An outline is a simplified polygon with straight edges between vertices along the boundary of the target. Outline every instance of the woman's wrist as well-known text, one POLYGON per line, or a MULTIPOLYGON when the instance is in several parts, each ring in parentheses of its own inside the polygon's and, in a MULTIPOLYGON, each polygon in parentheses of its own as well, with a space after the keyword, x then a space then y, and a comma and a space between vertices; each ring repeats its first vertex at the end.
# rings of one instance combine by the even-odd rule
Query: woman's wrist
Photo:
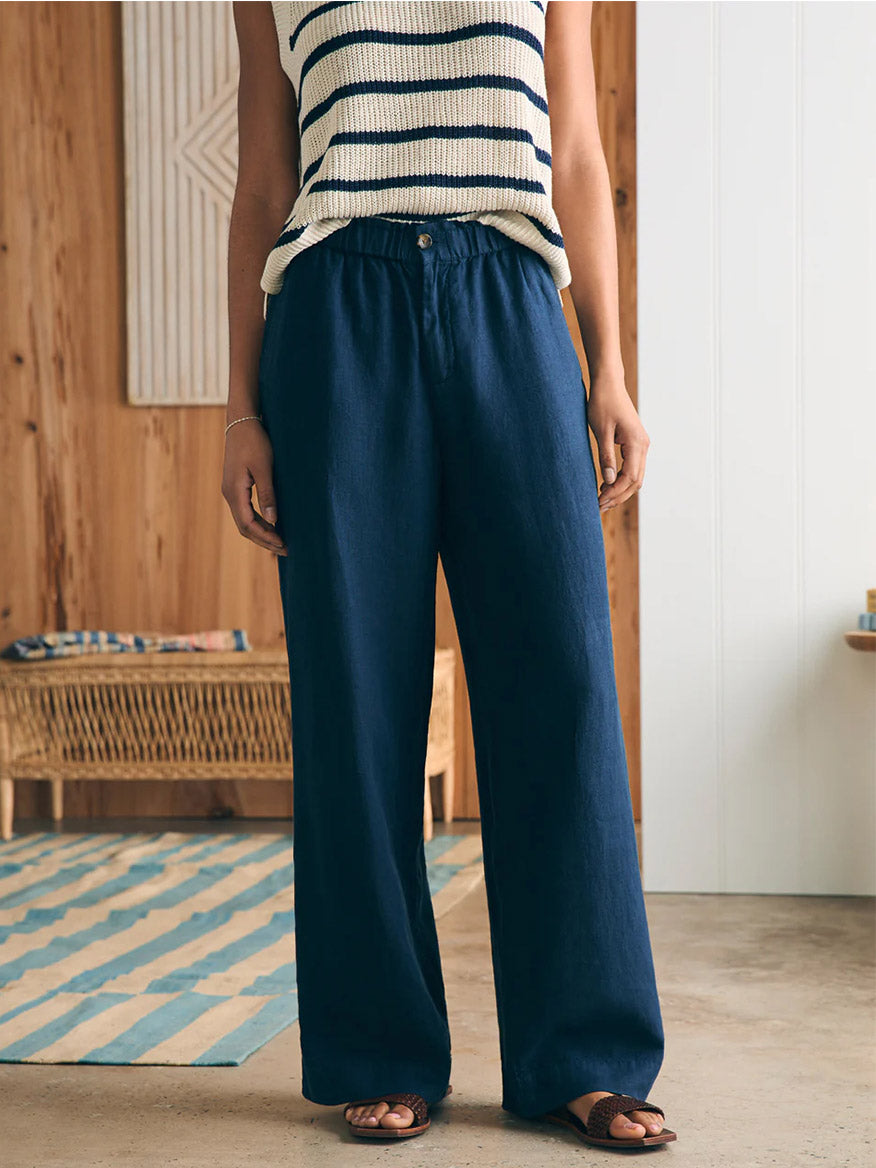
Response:
POLYGON ((622 365, 614 364, 608 367, 599 365, 595 370, 590 367, 590 397, 609 398, 628 395, 625 379, 625 373, 622 365))
POLYGON ((252 393, 230 393, 227 399, 225 420, 227 424, 240 417, 251 415, 258 415, 260 411, 258 399, 253 397, 252 393))
MULTIPOLYGON (((625 372, 620 347, 616 344, 598 344, 591 339, 584 347, 591 387, 599 387, 599 392, 611 392, 618 389, 625 390, 625 372)), ((582 332, 582 342, 584 337, 582 332)))

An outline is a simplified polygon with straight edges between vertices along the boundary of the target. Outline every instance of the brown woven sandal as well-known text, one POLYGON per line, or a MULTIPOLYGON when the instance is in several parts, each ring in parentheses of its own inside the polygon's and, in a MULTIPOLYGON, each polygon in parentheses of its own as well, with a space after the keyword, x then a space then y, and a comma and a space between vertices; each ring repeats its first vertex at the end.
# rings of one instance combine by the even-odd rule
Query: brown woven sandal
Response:
POLYGON ((629 1095, 616 1093, 600 1098, 590 1108, 587 1125, 564 1104, 546 1113, 542 1118, 550 1122, 560 1124, 573 1130, 580 1139, 589 1144, 606 1147, 633 1148, 675 1141, 678 1137, 674 1131, 665 1127, 658 1133, 638 1138, 628 1138, 616 1137, 609 1134, 609 1126, 616 1115, 634 1110, 655 1112, 663 1116, 664 1112, 660 1107, 629 1095))
MULTIPOLYGON (((380 1102, 403 1104, 412 1110, 414 1118, 410 1126, 397 1128, 384 1127, 379 1124, 372 1127, 357 1126, 344 1119, 352 1134, 358 1137, 399 1138, 419 1135, 428 1129, 431 1124, 429 1113, 429 1106, 421 1095, 414 1093, 385 1093, 372 1098, 356 1100, 345 1105, 342 1114, 346 1117, 346 1112, 352 1107, 380 1102)), ((444 1097, 453 1091, 449 1084, 444 1097)))

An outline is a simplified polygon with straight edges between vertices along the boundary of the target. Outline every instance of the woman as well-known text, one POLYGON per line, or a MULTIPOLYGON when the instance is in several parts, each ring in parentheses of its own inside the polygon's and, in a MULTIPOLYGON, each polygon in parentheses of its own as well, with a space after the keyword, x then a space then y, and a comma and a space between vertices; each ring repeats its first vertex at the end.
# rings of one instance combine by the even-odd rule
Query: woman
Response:
POLYGON ((353 1134, 396 1138, 426 1131, 430 1109, 449 1092, 450 1034, 422 838, 422 787, 432 680, 436 565, 440 552, 459 633, 471 703, 503 1077, 503 1107, 521 1116, 562 1122, 587 1142, 626 1148, 675 1138, 646 1096, 663 1060, 663 1033, 642 893, 614 671, 600 512, 621 505, 642 485, 648 439, 625 387, 619 340, 616 253, 611 194, 596 121, 588 3, 250 3, 233 5, 240 51, 239 173, 229 245, 231 366, 223 492, 242 535, 276 554, 290 665, 295 786, 295 935, 304 1097, 319 1104, 340 1104, 353 1134), (558 294, 569 283, 590 366, 589 401, 558 294), (597 436, 604 484, 598 487, 587 424, 597 436))

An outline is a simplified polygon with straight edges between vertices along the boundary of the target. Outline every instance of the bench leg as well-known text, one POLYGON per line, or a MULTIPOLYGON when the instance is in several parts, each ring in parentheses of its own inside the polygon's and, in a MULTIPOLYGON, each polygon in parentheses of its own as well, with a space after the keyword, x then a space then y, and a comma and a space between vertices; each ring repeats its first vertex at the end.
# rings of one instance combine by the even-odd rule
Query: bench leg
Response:
POLYGON ((455 778, 455 765, 453 760, 448 762, 444 772, 442 786, 442 795, 443 815, 444 823, 449 824, 453 822, 454 808, 455 778))
POLYGON ((63 803, 64 799, 63 784, 63 780, 52 780, 52 817, 55 822, 63 820, 63 803))
POLYGON ((13 781, 9 776, 11 769, 11 748, 9 724, 5 715, 0 717, 0 836, 4 841, 12 838, 14 806, 14 794, 13 781))
POLYGON ((14 794, 13 779, 0 777, 0 834, 3 840, 11 839, 13 832, 14 794))
POLYGON ((431 840, 433 837, 433 821, 431 797, 431 792, 430 777, 427 773, 425 780, 424 817, 424 840, 431 840))

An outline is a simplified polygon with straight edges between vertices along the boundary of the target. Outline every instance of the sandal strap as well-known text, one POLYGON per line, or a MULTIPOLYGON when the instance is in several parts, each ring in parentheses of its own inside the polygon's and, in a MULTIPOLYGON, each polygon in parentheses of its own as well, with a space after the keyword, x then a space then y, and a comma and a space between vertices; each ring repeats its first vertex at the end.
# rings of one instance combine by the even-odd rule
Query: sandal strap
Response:
POLYGON ((393 1104, 401 1104, 410 1108, 414 1116, 414 1121, 411 1126, 424 1123, 428 1117, 428 1105, 426 1101, 421 1095, 414 1093, 394 1093, 390 1092, 368 1099, 357 1100, 347 1104, 344 1109, 345 1113, 351 1107, 384 1101, 393 1104))
POLYGON ((600 1098, 590 1108, 586 1125, 587 1134, 596 1138, 609 1138, 609 1127, 613 1119, 619 1114, 634 1110, 649 1111, 658 1113, 665 1118, 663 1110, 656 1105, 629 1095, 616 1093, 600 1098))

